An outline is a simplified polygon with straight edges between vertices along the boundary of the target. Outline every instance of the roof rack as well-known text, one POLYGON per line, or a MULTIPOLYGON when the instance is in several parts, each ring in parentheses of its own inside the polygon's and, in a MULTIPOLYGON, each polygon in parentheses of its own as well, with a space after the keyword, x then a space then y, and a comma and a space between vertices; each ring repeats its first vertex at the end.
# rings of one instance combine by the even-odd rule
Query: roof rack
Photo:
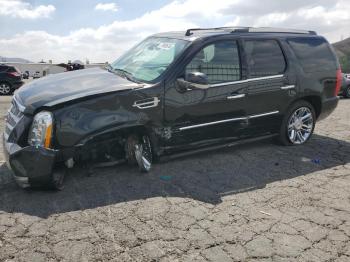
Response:
POLYGON ((184 34, 187 36, 189 36, 193 34, 193 31, 212 31, 221 30, 226 31, 245 30, 249 29, 249 27, 216 27, 214 28, 195 28, 187 29, 186 33, 184 34))
POLYGON ((311 31, 295 29, 274 28, 272 27, 218 27, 214 28, 196 28, 188 29, 184 35, 189 36, 193 34, 193 31, 215 31, 219 30, 226 31, 230 31, 230 33, 239 33, 237 32, 244 33, 285 33, 302 34, 317 35, 316 31, 311 31))

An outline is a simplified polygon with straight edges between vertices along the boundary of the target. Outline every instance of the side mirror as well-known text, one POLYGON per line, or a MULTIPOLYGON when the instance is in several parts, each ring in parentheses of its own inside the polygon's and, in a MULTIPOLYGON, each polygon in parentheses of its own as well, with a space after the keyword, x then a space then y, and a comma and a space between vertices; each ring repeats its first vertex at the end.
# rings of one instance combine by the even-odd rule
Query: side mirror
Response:
POLYGON ((197 89, 207 89, 210 87, 207 75, 203 73, 199 72, 189 72, 191 73, 187 73, 185 79, 181 78, 177 79, 178 87, 178 88, 180 92, 184 92, 188 90, 197 89))
POLYGON ((191 73, 187 73, 185 77, 185 80, 191 83, 203 85, 208 85, 209 83, 207 75, 201 72, 189 72, 191 73))

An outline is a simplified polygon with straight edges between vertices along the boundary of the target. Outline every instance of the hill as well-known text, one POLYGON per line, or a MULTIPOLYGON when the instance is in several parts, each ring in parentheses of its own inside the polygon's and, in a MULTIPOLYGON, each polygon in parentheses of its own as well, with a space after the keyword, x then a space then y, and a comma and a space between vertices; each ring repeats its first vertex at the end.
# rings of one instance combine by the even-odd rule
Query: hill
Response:
POLYGON ((4 57, 0 56, 0 63, 3 62, 7 62, 12 63, 10 62, 25 63, 31 63, 31 61, 21 58, 12 58, 4 57))
POLYGON ((341 41, 334 43, 333 46, 339 58, 340 64, 341 62, 343 72, 350 73, 350 38, 348 38, 341 41))

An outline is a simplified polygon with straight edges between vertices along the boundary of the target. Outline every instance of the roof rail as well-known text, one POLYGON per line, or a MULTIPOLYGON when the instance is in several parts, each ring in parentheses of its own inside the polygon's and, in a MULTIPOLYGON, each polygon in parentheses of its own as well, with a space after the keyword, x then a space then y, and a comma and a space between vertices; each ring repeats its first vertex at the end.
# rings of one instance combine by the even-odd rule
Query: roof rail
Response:
POLYGON ((193 31, 214 31, 218 30, 229 31, 232 33, 238 33, 236 32, 247 33, 287 33, 302 34, 317 35, 316 31, 311 31, 295 29, 274 28, 272 27, 218 27, 214 28, 196 28, 188 29, 184 35, 189 36, 193 34, 193 31))
POLYGON ((288 33, 301 34, 305 34, 316 35, 318 34, 314 31, 303 30, 295 29, 276 28, 271 27, 250 27, 248 32, 257 33, 288 33))
POLYGON ((249 29, 249 27, 217 27, 213 28, 195 28, 187 29, 186 34, 185 32, 185 36, 189 36, 193 34, 193 31, 207 31, 224 30, 231 30, 229 31, 240 30, 249 29))

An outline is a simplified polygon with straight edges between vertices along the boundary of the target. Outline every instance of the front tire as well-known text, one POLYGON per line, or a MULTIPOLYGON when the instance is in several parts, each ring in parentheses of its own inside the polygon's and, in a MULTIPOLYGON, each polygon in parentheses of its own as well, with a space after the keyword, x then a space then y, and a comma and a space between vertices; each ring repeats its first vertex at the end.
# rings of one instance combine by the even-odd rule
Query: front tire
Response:
POLYGON ((59 169, 53 170, 50 176, 43 177, 31 178, 29 180, 29 184, 30 188, 37 189, 51 190, 55 190, 58 191, 63 190, 64 186, 64 180, 66 172, 66 169, 61 168, 63 169, 59 169))
POLYGON ((50 188, 54 190, 63 190, 64 186, 64 181, 66 170, 62 169, 63 170, 56 170, 52 173, 49 185, 50 188))
POLYGON ((139 142, 135 147, 135 157, 138 165, 141 172, 145 173, 150 171, 151 170, 153 157, 151 143, 149 138, 147 135, 143 135, 142 137, 141 135, 139 142))
POLYGON ((312 105, 306 101, 302 100, 297 102, 290 106, 285 115, 282 122, 279 139, 282 144, 287 146, 292 145, 301 145, 306 143, 311 137, 313 133, 315 126, 316 120, 316 116, 315 111, 312 105))
POLYGON ((6 83, 2 82, 4 83, 0 83, 0 95, 10 95, 12 93, 11 86, 10 84, 6 83))

